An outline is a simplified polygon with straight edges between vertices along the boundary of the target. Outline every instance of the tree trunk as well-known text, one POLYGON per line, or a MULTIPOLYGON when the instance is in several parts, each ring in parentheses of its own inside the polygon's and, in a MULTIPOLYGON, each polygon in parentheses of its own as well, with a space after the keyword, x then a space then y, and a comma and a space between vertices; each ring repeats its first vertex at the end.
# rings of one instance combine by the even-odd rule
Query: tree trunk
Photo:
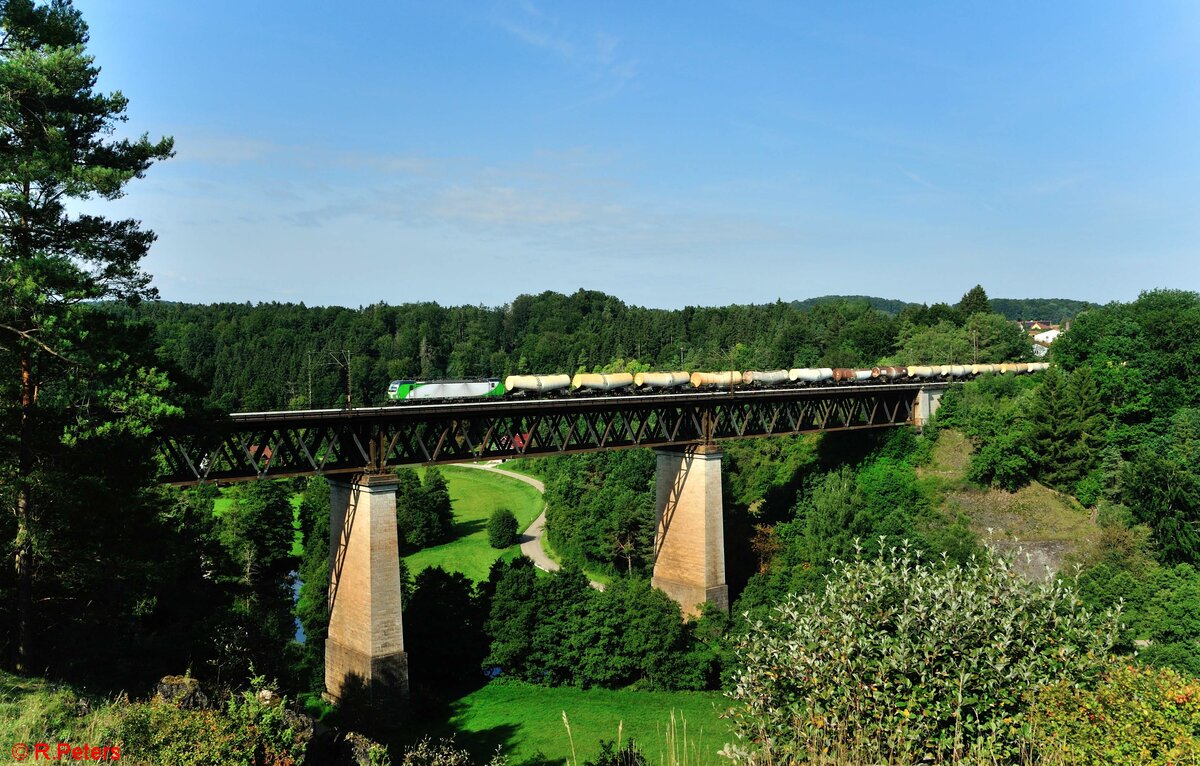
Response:
POLYGON ((33 567, 32 532, 31 525, 33 514, 31 491, 33 467, 32 434, 32 420, 37 391, 33 378, 31 355, 27 349, 22 349, 20 362, 22 387, 17 500, 17 530, 15 558, 14 562, 17 581, 17 638, 14 664, 16 672, 24 674, 32 671, 32 642, 33 608, 32 589, 33 567))

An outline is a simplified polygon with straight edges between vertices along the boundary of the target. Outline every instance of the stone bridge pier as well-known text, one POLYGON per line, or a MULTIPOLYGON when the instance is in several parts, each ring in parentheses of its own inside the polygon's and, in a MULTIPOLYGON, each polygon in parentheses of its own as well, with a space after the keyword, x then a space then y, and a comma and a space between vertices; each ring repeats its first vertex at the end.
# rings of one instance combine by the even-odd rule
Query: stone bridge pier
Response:
POLYGON ((403 638, 396 510, 397 477, 391 474, 360 474, 349 480, 330 478, 330 555, 329 626, 325 649, 325 696, 333 702, 364 702, 377 705, 405 701, 408 693, 408 667, 403 638))
POLYGON ((932 389, 923 387, 918 390, 912 414, 912 424, 919 429, 923 427, 940 407, 941 399, 944 392, 943 388, 932 389))
POLYGON ((657 464, 655 560, 652 583, 680 604, 685 615, 694 616, 706 600, 728 612, 729 600, 725 571, 721 475, 721 450, 714 445, 693 445, 688 447, 656 450, 657 464))

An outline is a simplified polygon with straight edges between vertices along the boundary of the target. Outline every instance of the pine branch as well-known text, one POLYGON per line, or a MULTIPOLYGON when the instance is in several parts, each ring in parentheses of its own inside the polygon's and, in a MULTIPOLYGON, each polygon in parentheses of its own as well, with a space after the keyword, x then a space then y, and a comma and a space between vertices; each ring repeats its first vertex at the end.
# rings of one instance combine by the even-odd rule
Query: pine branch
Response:
POLYGON ((8 330, 22 338, 35 344, 47 353, 71 365, 77 365, 78 363, 66 357, 32 335, 31 331, 26 331, 4 324, 0 323, 0 329, 8 330))

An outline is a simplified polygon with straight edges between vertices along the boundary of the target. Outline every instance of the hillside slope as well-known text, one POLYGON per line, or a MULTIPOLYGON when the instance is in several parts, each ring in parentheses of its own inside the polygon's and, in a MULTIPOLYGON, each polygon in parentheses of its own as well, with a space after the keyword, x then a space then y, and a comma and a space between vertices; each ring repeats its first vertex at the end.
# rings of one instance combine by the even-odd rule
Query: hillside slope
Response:
POLYGON ((1020 549, 1016 562, 1019 569, 1030 576, 1044 576, 1047 570, 1057 573, 1069 558, 1086 553, 1097 541, 1099 530, 1090 512, 1073 498, 1034 482, 1014 493, 999 489, 982 489, 969 483, 966 476, 972 450, 971 442, 958 431, 948 429, 940 432, 929 463, 917 471, 942 512, 953 518, 964 515, 970 520, 970 527, 982 540, 999 549, 1020 549))

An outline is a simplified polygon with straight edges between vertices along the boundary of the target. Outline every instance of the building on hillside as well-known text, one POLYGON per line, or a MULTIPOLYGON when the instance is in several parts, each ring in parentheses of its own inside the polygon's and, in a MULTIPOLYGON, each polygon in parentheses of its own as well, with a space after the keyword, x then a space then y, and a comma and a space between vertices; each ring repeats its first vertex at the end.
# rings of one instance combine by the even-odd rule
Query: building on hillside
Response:
POLYGON ((1033 336, 1033 340, 1038 343, 1042 343, 1048 346, 1053 343, 1056 338, 1061 334, 1061 330, 1056 327, 1039 333, 1038 333, 1033 336))
POLYGON ((1057 328, 1058 326, 1048 321, 1040 320, 1018 320, 1017 323, 1022 329, 1031 335, 1048 330, 1057 328))
POLYGON ((1056 325, 1052 328, 1032 335, 1032 351, 1035 356, 1040 357, 1044 357, 1047 353, 1050 346, 1054 341, 1062 332, 1056 325))

